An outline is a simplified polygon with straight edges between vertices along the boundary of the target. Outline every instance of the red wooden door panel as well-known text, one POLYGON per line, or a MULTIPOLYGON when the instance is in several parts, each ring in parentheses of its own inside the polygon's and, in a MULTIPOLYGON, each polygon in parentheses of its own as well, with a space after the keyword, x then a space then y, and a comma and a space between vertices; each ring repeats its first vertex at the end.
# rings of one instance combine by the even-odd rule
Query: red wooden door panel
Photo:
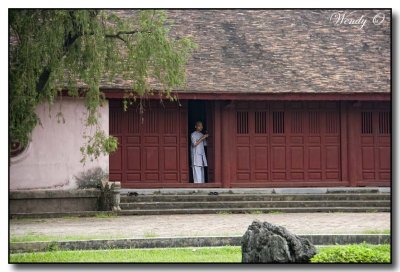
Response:
POLYGON ((165 102, 161 105, 159 101, 148 101, 145 106, 145 111, 141 117, 136 106, 130 106, 126 112, 123 111, 121 101, 110 101, 110 134, 118 137, 119 145, 118 151, 110 155, 110 180, 121 181, 123 187, 146 187, 146 184, 160 184, 186 182, 188 181, 187 148, 187 118, 186 103, 181 102, 182 106, 180 108, 176 102, 165 102))
POLYGON ((391 160, 390 156, 391 152, 391 145, 390 141, 391 133, 391 118, 390 105, 387 103, 364 103, 359 111, 359 119, 360 124, 359 128, 361 165, 361 182, 369 182, 386 183, 390 181, 391 173, 391 160))
POLYGON ((237 183, 256 183, 263 184, 284 182, 298 185, 307 182, 341 181, 340 155, 340 112, 338 103, 321 102, 293 102, 237 102, 235 108, 234 148, 235 154, 233 180, 237 183))
POLYGON ((276 103, 271 103, 270 111, 271 125, 271 159, 272 163, 271 172, 271 180, 276 181, 283 181, 288 179, 287 173, 288 164, 290 157, 290 153, 288 154, 289 150, 287 144, 287 123, 288 115, 284 109, 284 103, 280 102, 276 103))
POLYGON ((250 180, 251 169, 250 167, 251 163, 250 154, 250 141, 248 133, 249 129, 248 128, 248 124, 249 122, 248 117, 249 113, 245 110, 244 112, 239 108, 237 113, 236 111, 236 144, 234 148, 236 148, 236 177, 238 181, 246 180, 250 180))
POLYGON ((122 166, 122 153, 123 149, 121 148, 121 144, 123 140, 122 123, 122 111, 114 109, 112 103, 110 103, 109 116, 109 134, 115 136, 118 140, 119 146, 116 152, 113 152, 109 157, 109 179, 112 181, 122 181, 122 175, 123 171, 122 166))

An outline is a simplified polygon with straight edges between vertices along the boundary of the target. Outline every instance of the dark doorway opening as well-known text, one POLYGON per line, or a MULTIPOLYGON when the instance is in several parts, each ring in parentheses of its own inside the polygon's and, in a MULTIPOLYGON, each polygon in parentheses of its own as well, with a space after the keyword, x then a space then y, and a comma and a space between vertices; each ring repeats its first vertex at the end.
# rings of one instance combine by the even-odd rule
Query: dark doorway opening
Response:
MULTIPOLYGON (((193 176, 191 156, 191 140, 190 138, 191 134, 195 129, 195 123, 198 121, 202 121, 203 125, 203 129, 202 133, 204 134, 207 130, 207 120, 206 101, 202 100, 188 100, 188 128, 189 133, 188 137, 189 143, 188 154, 189 160, 189 182, 193 184, 193 176)), ((205 167, 204 176, 205 174, 205 183, 209 183, 208 176, 208 167, 205 167)), ((208 156, 207 147, 206 145, 205 150, 206 156, 208 161, 208 156)))

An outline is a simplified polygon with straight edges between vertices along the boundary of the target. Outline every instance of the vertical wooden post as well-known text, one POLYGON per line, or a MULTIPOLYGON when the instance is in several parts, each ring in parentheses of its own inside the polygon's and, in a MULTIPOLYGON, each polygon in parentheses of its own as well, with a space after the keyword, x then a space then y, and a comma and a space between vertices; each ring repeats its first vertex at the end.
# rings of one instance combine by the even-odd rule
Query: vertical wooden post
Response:
POLYGON ((233 136, 231 135, 231 131, 230 127, 232 111, 230 108, 230 106, 225 104, 221 110, 222 116, 221 120, 222 124, 221 143, 222 151, 221 149, 222 157, 222 182, 224 188, 229 188, 231 181, 231 153, 232 149, 231 140, 233 136))
POLYGON ((348 107, 348 127, 347 125, 348 133, 348 173, 350 185, 356 187, 359 179, 360 165, 360 145, 359 140, 360 120, 359 112, 358 108, 355 108, 351 103, 348 107))
POLYGON ((348 105, 346 101, 341 101, 340 104, 340 136, 341 158, 341 181, 346 182, 349 186, 350 184, 348 172, 348 161, 349 163, 348 156, 348 133, 347 129, 348 125, 348 105))
POLYGON ((185 184, 189 183, 189 172, 191 169, 189 166, 188 147, 189 149, 188 136, 188 125, 187 127, 188 119, 187 121, 188 115, 188 100, 183 100, 179 102, 183 105, 178 109, 179 113, 178 120, 179 118, 179 146, 178 144, 179 152, 179 183, 185 183, 185 184))
POLYGON ((222 132, 221 129, 221 112, 220 101, 215 101, 214 106, 214 129, 213 127, 214 140, 214 182, 220 182, 222 187, 221 163, 221 148, 222 150, 221 143, 222 132))

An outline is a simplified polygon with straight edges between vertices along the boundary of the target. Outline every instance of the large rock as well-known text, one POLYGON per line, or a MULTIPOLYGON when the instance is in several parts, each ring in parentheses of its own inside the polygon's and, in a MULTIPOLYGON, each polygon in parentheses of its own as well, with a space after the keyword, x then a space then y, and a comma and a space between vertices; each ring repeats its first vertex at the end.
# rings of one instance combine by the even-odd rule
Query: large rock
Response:
POLYGON ((255 220, 248 228, 242 239, 242 263, 308 263, 311 258, 316 254, 316 247, 310 243, 308 239, 301 238, 296 235, 289 232, 283 227, 266 222, 262 222, 255 220))

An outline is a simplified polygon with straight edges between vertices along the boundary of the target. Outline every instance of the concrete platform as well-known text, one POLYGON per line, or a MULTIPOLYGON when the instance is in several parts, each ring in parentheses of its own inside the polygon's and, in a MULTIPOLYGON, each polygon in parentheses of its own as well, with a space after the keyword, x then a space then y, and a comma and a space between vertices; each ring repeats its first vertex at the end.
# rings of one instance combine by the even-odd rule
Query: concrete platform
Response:
POLYGON ((10 235, 12 239, 22 241, 27 237, 31 240, 33 235, 37 241, 62 240, 80 240, 102 239, 135 238, 177 237, 212 236, 230 236, 243 235, 251 223, 256 219, 263 222, 268 222, 285 227, 290 231, 297 234, 353 234, 386 233, 391 228, 390 213, 268 213, 259 213, 255 214, 199 214, 124 216, 84 217, 79 218, 75 217, 30 219, 10 219, 10 235))
POLYGON ((174 188, 152 189, 121 189, 119 190, 122 195, 127 194, 133 192, 143 195, 148 195, 159 194, 163 195, 174 194, 207 194, 211 192, 217 192, 221 194, 314 194, 337 193, 343 192, 344 193, 390 193, 391 189, 390 187, 314 187, 312 188, 195 188, 197 189, 189 188, 174 188))
POLYGON ((121 192, 120 215, 151 215, 174 214, 241 213, 272 213, 277 212, 290 213, 335 212, 391 212, 391 195, 386 191, 391 188, 361 188, 335 187, 333 188, 287 188, 265 189, 220 189, 216 190, 204 189, 200 190, 186 189, 169 189, 130 191, 121 192))

